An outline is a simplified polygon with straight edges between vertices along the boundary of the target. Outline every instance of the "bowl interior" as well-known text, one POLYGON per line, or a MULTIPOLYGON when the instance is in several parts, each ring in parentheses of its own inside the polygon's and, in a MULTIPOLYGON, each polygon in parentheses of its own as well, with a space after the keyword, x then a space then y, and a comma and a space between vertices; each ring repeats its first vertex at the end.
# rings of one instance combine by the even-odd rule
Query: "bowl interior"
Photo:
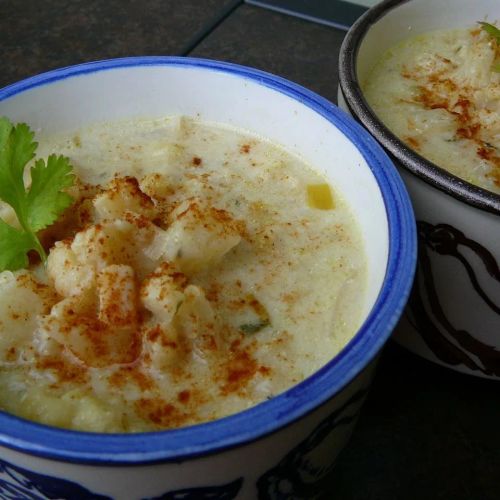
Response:
POLYGON ((91 123, 134 117, 150 118, 181 114, 207 121, 224 123, 250 131, 281 145, 301 156, 314 168, 326 175, 339 193, 347 199, 361 227, 367 249, 369 275, 367 292, 363 305, 363 320, 372 307, 380 289, 386 268, 379 263, 387 261, 388 243, 388 228, 383 200, 375 178, 362 155, 355 146, 340 130, 309 106, 291 96, 234 73, 210 70, 200 65, 152 65, 114 67, 112 71, 94 71, 56 80, 49 85, 39 85, 12 96, 0 103, 0 113, 7 115, 14 121, 25 121, 40 134, 48 134, 75 130, 91 123))
POLYGON ((493 21, 500 16, 500 3, 495 0, 484 0, 471 2, 470 0, 441 0, 437 2, 433 0, 412 0, 404 3, 398 2, 397 8, 390 8, 394 1, 386 3, 389 10, 369 27, 364 38, 360 44, 356 64, 358 78, 362 83, 375 63, 386 50, 405 39, 426 32, 439 29, 471 27, 476 21, 488 20, 493 21))
POLYGON ((450 173, 421 156, 399 139, 379 120, 366 101, 361 88, 373 67, 386 50, 407 38, 432 30, 461 28, 473 25, 477 21, 487 20, 492 21, 500 19, 500 4, 495 0, 483 0, 476 2, 465 0, 444 0, 437 2, 430 0, 385 0, 370 9, 356 21, 344 39, 339 56, 339 101, 344 108, 348 109, 397 160, 400 165, 432 187, 468 205, 496 215, 500 215, 500 195, 474 185, 450 173))
POLYGON ((277 143, 300 156, 325 175, 351 206, 362 232, 368 263, 367 291, 361 305, 365 321, 356 335, 337 357, 305 381, 271 400, 239 414, 207 424, 155 434, 156 439, 146 440, 140 435, 95 435, 49 428, 0 413, 0 429, 10 429, 0 433, 0 444, 54 458, 95 463, 124 463, 174 459, 205 453, 251 440, 276 430, 310 411, 331 397, 358 374, 376 355, 388 337, 404 306, 411 285, 415 264, 416 244, 413 212, 401 180, 387 157, 375 141, 358 125, 326 100, 286 80, 255 70, 225 63, 185 58, 147 57, 122 59, 86 64, 46 73, 0 90, 0 115, 8 115, 12 121, 24 121, 41 134, 72 130, 92 123, 133 117, 148 118, 181 114, 212 122, 221 122, 252 132, 277 143))

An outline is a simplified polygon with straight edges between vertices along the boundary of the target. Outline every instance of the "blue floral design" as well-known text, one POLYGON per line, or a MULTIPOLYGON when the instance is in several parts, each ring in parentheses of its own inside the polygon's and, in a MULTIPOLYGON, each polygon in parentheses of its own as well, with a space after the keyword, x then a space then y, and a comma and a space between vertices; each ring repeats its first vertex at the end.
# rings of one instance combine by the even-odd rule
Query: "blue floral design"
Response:
MULTIPOLYGON (((33 472, 11 464, 0 459, 0 500, 45 500, 49 499, 84 500, 112 500, 112 498, 94 493, 74 482, 33 472)), ((243 483, 243 477, 224 485, 190 488, 168 492, 156 497, 143 500, 231 500, 236 497, 243 483)))
POLYGON ((33 472, 11 464, 0 459, 0 500, 36 500, 59 499, 84 500, 112 500, 110 497, 96 494, 74 482, 33 472))
MULTIPOLYGON (((274 467, 259 478, 257 485, 259 500, 311 500, 321 498, 324 481, 335 465, 335 459, 329 459, 331 446, 339 437, 344 427, 351 424, 356 418, 362 402, 368 390, 364 388, 358 391, 339 408, 317 426, 309 436, 294 448, 274 467)), ((73 482, 32 472, 0 460, 0 500, 38 500, 57 499, 80 500, 113 500, 109 497, 96 494, 73 482)), ((142 500, 233 500, 238 494, 243 483, 243 477, 223 485, 189 488, 169 491, 159 496, 146 498, 142 500)))
POLYGON ((331 459, 331 451, 333 443, 338 439, 343 431, 342 427, 349 425, 356 419, 359 409, 368 389, 364 388, 358 391, 339 408, 317 426, 309 436, 294 448, 274 467, 259 478, 257 484, 259 500, 310 500, 322 498, 323 494, 325 481, 335 465, 335 457, 331 459))

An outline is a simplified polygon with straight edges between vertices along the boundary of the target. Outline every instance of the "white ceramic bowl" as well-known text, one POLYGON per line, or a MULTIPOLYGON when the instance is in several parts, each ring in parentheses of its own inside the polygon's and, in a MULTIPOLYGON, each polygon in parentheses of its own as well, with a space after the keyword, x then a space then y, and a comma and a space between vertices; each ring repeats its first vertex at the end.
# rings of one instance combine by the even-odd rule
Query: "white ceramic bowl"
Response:
POLYGON ((0 114, 52 133, 77 128, 100 120, 182 114, 234 125, 260 134, 300 154, 325 173, 351 204, 359 221, 367 249, 369 282, 363 307, 366 318, 360 330, 338 356, 312 376, 286 392, 247 411, 210 423, 164 432, 122 435, 108 435, 69 431, 32 423, 0 412, 0 496, 11 498, 112 498, 116 499, 165 498, 288 498, 301 491, 310 498, 317 494, 321 482, 331 469, 338 453, 346 442, 369 385, 377 356, 402 312, 411 285, 416 257, 416 238, 412 209, 405 189, 394 168, 381 148, 361 127, 324 99, 288 81, 259 71, 228 64, 196 59, 146 57, 114 60, 81 65, 47 73, 0 90, 0 114))
POLYGON ((410 350, 430 360, 465 373, 492 378, 500 378, 500 196, 470 184, 454 176, 418 155, 387 129, 372 111, 364 98, 359 84, 384 52, 405 38, 431 30, 469 27, 479 20, 500 20, 500 2, 496 0, 440 0, 387 0, 369 10, 353 26, 345 38, 340 55, 340 80, 339 105, 354 115, 392 155, 409 190, 416 215, 419 238, 419 263, 413 291, 403 318, 395 333, 395 339, 410 350))

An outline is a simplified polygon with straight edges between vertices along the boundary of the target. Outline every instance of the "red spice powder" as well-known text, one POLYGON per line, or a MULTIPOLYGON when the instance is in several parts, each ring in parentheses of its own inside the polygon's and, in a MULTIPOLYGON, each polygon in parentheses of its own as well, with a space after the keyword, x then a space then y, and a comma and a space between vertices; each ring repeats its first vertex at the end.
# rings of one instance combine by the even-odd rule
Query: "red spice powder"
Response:
POLYGON ((255 360, 247 350, 240 350, 233 353, 232 357, 227 362, 224 368, 225 372, 224 383, 221 389, 221 393, 226 396, 230 393, 237 392, 244 388, 247 384, 254 376, 258 370, 258 366, 255 360))
POLYGON ((157 387, 153 379, 142 371, 138 366, 128 366, 120 368, 108 377, 108 383, 112 386, 119 388, 123 387, 128 383, 133 383, 139 387, 143 391, 147 391, 157 387))
POLYGON ((86 367, 67 361, 61 357, 51 356, 41 357, 36 361, 36 366, 37 370, 50 370, 57 375, 59 382, 71 382, 79 384, 85 384, 88 380, 88 372, 86 367))
POLYGON ((404 136, 404 141, 408 144, 413 148, 415 149, 419 149, 420 148, 420 144, 418 140, 416 138, 409 136, 405 137, 404 136))
POLYGON ((135 411, 143 418, 150 421, 160 427, 165 428, 172 428, 184 425, 189 417, 189 415, 181 411, 175 406, 158 397, 159 398, 141 398, 135 402, 135 411))
POLYGON ((191 396, 191 392, 188 390, 184 390, 180 392, 179 392, 177 397, 178 401, 184 404, 185 404, 190 400, 191 396))

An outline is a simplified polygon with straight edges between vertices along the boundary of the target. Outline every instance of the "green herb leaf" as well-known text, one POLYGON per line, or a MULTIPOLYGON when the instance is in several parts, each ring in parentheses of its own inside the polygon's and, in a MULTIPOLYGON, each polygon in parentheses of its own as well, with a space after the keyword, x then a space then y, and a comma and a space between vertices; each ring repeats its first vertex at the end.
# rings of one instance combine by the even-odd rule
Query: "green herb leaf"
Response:
POLYGON ((263 321, 256 323, 247 323, 240 325, 239 329, 243 332, 249 334, 255 333, 259 331, 270 324, 269 321, 265 320, 267 321, 263 321))
POLYGON ((23 179, 23 174, 25 166, 34 156, 34 152, 37 146, 32 140, 34 135, 24 123, 14 127, 6 117, 0 117, 0 198, 7 203, 15 210, 16 214, 21 211, 21 206, 25 191, 23 179))
POLYGON ((70 206, 73 200, 71 196, 66 193, 61 191, 61 189, 72 186, 74 182, 74 177, 70 163, 68 158, 61 156, 50 155, 46 163, 42 160, 37 160, 34 167, 31 170, 31 186, 27 195, 27 203, 28 211, 27 216, 28 222, 33 231, 38 231, 53 223, 61 214, 66 208, 70 206))
POLYGON ((485 22, 478 22, 482 27, 482 29, 495 38, 496 38, 497 42, 500 43, 500 29, 493 25, 485 22))
POLYGON ((70 206, 73 199, 61 190, 74 184, 74 176, 68 159, 62 156, 51 155, 46 163, 42 160, 37 160, 31 171, 31 186, 27 191, 24 185, 24 171, 27 164, 34 156, 37 145, 33 140, 34 134, 26 124, 22 123, 15 126, 5 117, 0 117, 0 199, 12 207, 22 228, 21 231, 10 226, 0 219, 0 270, 15 270, 28 265, 27 253, 31 250, 36 250, 44 262, 46 258, 46 254, 37 236, 36 232, 52 224, 66 208, 70 206))
POLYGON ((34 248, 34 243, 31 234, 18 230, 7 224, 0 218, 0 270, 9 270, 14 271, 28 266, 28 258, 27 253, 34 248))
MULTIPOLYGON (((483 22, 477 22, 483 27, 481 28, 491 36, 496 39, 497 44, 500 45, 500 29, 493 25, 489 23, 483 22)), ((497 61, 492 64, 491 70, 494 72, 500 73, 500 61, 497 61)))

